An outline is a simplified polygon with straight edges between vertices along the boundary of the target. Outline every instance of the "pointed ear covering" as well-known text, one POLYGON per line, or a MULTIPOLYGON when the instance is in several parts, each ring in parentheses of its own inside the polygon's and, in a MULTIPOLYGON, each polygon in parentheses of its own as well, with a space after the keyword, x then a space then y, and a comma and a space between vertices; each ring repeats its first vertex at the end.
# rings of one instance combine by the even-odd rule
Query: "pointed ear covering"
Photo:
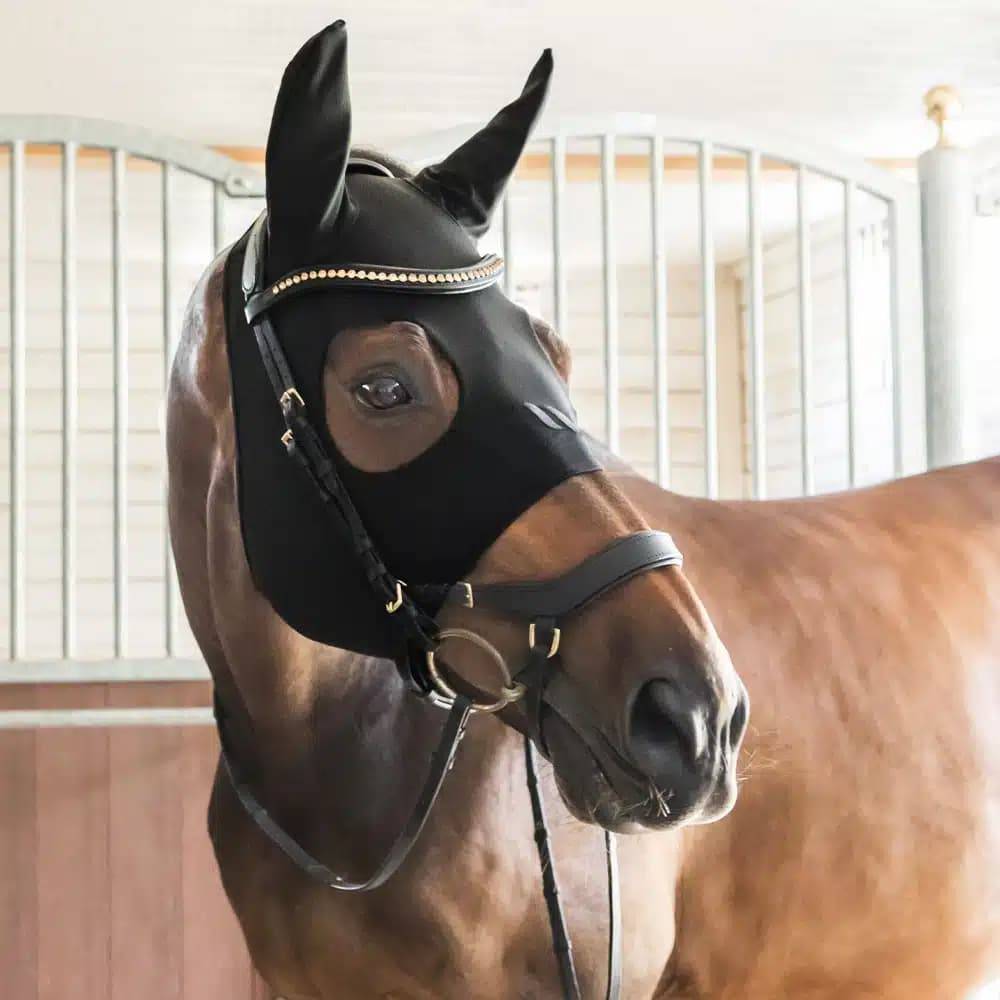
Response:
POLYGON ((547 48, 532 70, 520 96, 504 108, 482 129, 440 163, 424 169, 414 177, 413 183, 445 208, 476 238, 488 229, 495 208, 528 140, 545 102, 553 65, 551 50, 547 48))
POLYGON ((279 272, 309 259, 323 232, 329 232, 349 210, 344 181, 350 150, 351 116, 346 60, 347 42, 345 24, 341 19, 319 32, 302 47, 285 70, 274 109, 266 150, 266 178, 269 236, 269 258, 279 272))

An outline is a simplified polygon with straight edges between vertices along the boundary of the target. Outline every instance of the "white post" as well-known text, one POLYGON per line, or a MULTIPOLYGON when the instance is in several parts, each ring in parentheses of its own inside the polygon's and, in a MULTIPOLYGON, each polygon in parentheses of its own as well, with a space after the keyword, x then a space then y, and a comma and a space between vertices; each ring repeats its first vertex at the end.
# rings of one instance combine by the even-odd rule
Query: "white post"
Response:
POLYGON ((946 122, 961 108, 957 93, 951 87, 935 87, 924 96, 928 116, 939 125, 939 143, 919 158, 918 167, 921 194, 928 463, 931 468, 962 462, 975 455, 973 397, 974 362, 971 251, 972 225, 975 210, 972 160, 970 152, 951 143, 946 122))

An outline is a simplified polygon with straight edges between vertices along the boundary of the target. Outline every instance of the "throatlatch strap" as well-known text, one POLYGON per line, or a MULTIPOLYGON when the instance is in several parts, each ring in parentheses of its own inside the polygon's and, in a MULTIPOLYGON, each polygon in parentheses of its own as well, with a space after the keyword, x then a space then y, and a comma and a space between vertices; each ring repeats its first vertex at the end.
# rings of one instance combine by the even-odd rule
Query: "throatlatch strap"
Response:
POLYGON ((221 758, 231 783, 244 809, 260 830, 305 874, 332 889, 351 892, 371 891, 384 884, 400 867, 419 837, 436 800, 462 737, 471 711, 471 701, 460 694, 454 701, 431 759, 429 770, 423 786, 409 818, 380 864, 367 879, 356 881, 336 873, 313 856, 275 821, 251 790, 228 749, 223 710, 216 694, 215 715, 222 750, 221 758))

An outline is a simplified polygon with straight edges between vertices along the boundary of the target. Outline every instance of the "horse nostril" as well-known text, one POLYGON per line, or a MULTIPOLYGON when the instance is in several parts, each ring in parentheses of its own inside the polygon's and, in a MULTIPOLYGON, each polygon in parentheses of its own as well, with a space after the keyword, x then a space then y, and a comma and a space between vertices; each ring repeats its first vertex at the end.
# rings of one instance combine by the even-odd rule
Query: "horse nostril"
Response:
POLYGON ((636 763, 652 776, 672 773, 681 762, 690 766, 698 762, 708 750, 709 736, 703 708, 692 694, 669 680, 652 680, 644 684, 637 694, 630 713, 628 736, 629 751, 636 763))
POLYGON ((735 750, 740 744, 747 728, 749 711, 749 697, 743 688, 731 717, 728 729, 730 749, 735 750))

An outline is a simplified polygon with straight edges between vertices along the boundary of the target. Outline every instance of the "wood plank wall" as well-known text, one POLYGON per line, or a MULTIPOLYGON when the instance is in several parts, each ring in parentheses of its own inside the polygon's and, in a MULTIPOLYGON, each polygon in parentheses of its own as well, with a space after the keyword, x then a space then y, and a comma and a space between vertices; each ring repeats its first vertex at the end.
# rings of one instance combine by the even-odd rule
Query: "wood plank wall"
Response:
MULTIPOLYGON (((0 731, 0 996, 16 1000, 270 1000, 267 991, 255 976, 237 923, 222 890, 206 828, 207 801, 217 759, 215 730, 206 727, 0 731)), ((0 687, 0 709, 208 705, 207 683, 148 684, 0 687)))
MULTIPOLYGON (((868 485, 893 477, 892 388, 888 252, 885 213, 863 201, 855 234, 854 369, 857 408, 856 485, 868 485)), ((826 220, 810 227, 812 269, 812 336, 813 344, 811 434, 815 493, 849 488, 846 322, 842 220, 826 220)), ((801 461, 800 334, 797 243, 793 237, 766 243, 763 251, 767 496, 772 498, 798 496, 802 491, 801 461)), ((738 267, 744 374, 749 369, 747 311, 749 289, 745 265, 738 267)), ((744 423, 751 421, 749 388, 744 389, 744 423)), ((747 437, 745 466, 750 469, 750 441, 747 437)))

